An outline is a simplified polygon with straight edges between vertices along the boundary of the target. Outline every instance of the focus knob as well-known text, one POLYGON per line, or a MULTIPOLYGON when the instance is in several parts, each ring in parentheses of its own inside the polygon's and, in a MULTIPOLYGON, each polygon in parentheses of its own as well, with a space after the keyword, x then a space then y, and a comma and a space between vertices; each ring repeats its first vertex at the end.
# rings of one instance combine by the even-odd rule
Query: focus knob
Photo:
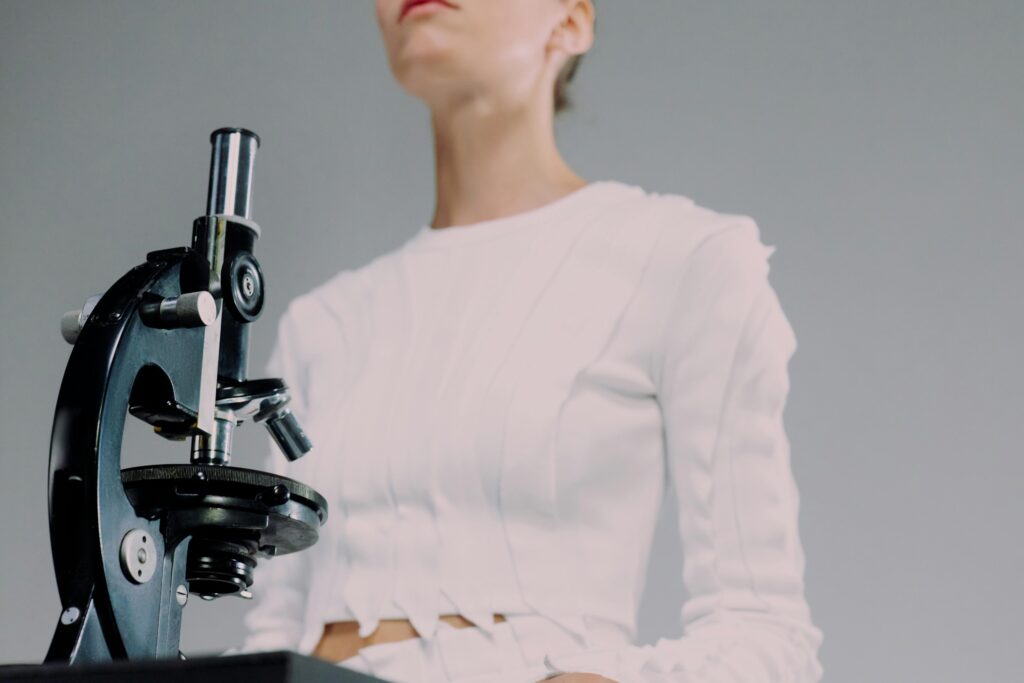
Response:
POLYGON ((70 344, 74 345, 79 335, 95 306, 103 296, 103 293, 93 295, 87 299, 82 309, 67 311, 62 315, 60 323, 61 333, 64 339, 70 344))
POLYGON ((176 297, 158 298, 144 302, 140 307, 140 314, 148 326, 164 328, 186 328, 208 326, 215 322, 217 315, 216 299, 206 290, 186 293, 176 297))

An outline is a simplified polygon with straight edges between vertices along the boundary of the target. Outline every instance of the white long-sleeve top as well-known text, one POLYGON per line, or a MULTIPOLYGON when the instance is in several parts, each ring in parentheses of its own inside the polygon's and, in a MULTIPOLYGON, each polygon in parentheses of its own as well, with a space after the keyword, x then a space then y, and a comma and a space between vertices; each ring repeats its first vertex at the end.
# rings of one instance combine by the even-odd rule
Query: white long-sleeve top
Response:
POLYGON ((424 225, 400 247, 334 277, 291 301, 281 319, 266 375, 283 377, 293 391, 292 407, 315 447, 294 464, 272 451, 265 468, 310 484, 328 498, 331 513, 313 549, 260 562, 255 575, 255 603, 244 619, 249 632, 239 652, 284 648, 310 654, 328 622, 355 618, 367 636, 382 617, 408 617, 422 637, 432 638, 439 614, 460 613, 487 631, 495 614, 542 614, 593 645, 584 653, 549 662, 564 671, 595 671, 622 683, 817 682, 823 672, 817 656, 823 633, 812 623, 803 585, 805 559, 798 531, 798 500, 782 413, 789 388, 787 365, 797 342, 768 278, 770 254, 752 218, 712 211, 681 195, 653 193, 619 181, 596 181, 550 204, 503 218, 437 229, 424 225), (636 646, 636 618, 658 513, 667 485, 675 486, 684 557, 683 636, 636 646))

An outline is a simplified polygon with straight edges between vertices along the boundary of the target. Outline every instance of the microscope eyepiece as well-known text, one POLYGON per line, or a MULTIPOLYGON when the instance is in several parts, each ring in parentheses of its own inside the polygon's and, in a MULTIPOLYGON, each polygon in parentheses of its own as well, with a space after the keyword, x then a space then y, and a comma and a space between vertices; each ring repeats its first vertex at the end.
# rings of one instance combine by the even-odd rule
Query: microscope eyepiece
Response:
POLYGON ((207 215, 232 215, 247 219, 251 219, 252 178, 254 157, 260 144, 260 138, 253 132, 243 128, 221 128, 212 133, 210 139, 213 147, 211 160, 207 210, 207 215))

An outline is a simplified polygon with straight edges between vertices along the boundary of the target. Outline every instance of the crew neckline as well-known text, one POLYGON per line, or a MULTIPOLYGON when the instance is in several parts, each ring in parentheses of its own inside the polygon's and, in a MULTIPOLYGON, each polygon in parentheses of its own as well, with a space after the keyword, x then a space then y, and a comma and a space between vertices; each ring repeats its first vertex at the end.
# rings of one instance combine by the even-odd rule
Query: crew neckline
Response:
POLYGON ((466 224, 434 228, 428 224, 421 224, 405 246, 412 249, 459 245, 472 243, 503 235, 549 224, 577 211, 595 196, 614 187, 633 188, 618 181, 608 180, 595 180, 559 198, 540 206, 513 214, 466 224))

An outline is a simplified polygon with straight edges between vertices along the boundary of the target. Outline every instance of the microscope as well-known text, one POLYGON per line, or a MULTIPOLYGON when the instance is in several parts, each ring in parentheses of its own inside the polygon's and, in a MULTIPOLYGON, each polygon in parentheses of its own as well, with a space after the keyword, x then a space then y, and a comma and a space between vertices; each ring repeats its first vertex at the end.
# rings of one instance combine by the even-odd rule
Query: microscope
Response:
POLYGON ((73 345, 60 388, 53 421, 48 474, 49 530, 61 609, 43 664, 0 666, 0 681, 81 681, 178 680, 187 676, 192 683, 226 680, 371 682, 380 680, 296 653, 280 652, 186 659, 179 649, 183 610, 191 594, 210 601, 223 596, 252 597, 255 564, 312 547, 328 517, 327 500, 309 485, 275 474, 230 465, 234 430, 245 421, 262 422, 285 458, 294 462, 313 447, 289 408, 290 390, 280 378, 248 378, 249 325, 259 319, 265 299, 263 271, 253 251, 262 229, 251 217, 253 163, 261 138, 244 128, 220 128, 213 133, 206 213, 193 221, 191 245, 153 251, 103 293, 88 298, 82 308, 63 315, 60 327, 64 339, 73 345), (121 445, 128 414, 151 425, 158 437, 189 444, 189 462, 121 468, 121 445))

